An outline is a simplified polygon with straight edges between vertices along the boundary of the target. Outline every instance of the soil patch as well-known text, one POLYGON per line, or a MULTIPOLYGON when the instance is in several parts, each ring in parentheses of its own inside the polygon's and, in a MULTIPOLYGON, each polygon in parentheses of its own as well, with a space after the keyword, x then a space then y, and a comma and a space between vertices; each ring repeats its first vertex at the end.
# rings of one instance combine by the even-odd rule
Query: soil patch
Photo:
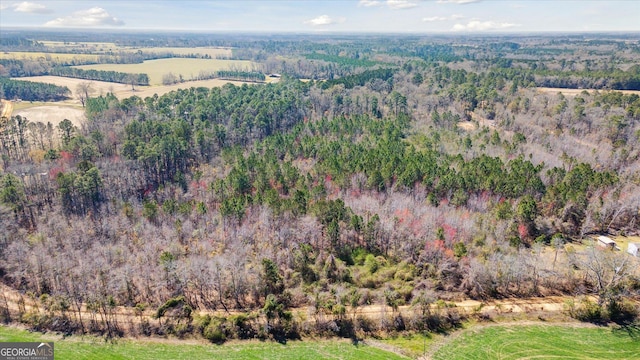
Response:
POLYGON ((85 116, 83 109, 70 106, 50 105, 46 105, 44 106, 36 106, 15 111, 13 115, 19 115, 27 119, 31 122, 41 122, 45 124, 49 122, 55 127, 61 122, 66 119, 70 120, 75 126, 80 127, 84 124, 85 116))

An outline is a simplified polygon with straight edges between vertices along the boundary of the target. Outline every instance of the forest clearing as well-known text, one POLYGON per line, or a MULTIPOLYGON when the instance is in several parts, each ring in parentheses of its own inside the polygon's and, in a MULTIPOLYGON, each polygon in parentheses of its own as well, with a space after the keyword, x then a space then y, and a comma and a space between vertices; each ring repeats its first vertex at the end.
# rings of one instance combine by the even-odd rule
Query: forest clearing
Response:
MULTIPOLYGON (((162 85, 144 86, 136 85, 133 91, 131 85, 100 81, 70 78, 59 76, 37 76, 20 78, 20 80, 42 83, 46 83, 69 88, 71 93, 70 99, 63 102, 80 105, 78 98, 78 85, 84 83, 90 84, 91 95, 94 96, 106 95, 108 93, 114 94, 118 99, 125 99, 133 96, 137 96, 143 99, 147 97, 160 96, 172 91, 183 89, 203 87, 207 88, 220 87, 228 83, 240 86, 244 82, 238 81, 215 79, 188 81, 181 83, 169 85, 162 85)), ((58 102, 52 102, 52 106, 58 102)))
POLYGON ((106 64, 84 65, 76 66, 76 68, 87 70, 112 71, 130 73, 145 73, 149 75, 150 85, 159 85, 163 84, 163 76, 170 72, 187 81, 195 80, 203 73, 209 74, 221 70, 231 70, 236 69, 246 71, 251 71, 256 65, 250 61, 238 60, 206 59, 174 58, 169 59, 147 60, 140 64, 106 64))
POLYGON ((49 122, 54 126, 56 126, 65 119, 70 120, 74 126, 79 127, 83 126, 86 118, 83 109, 77 106, 61 105, 57 105, 57 103, 53 103, 51 104, 46 104, 39 106, 30 107, 14 111, 12 116, 21 116, 28 119, 33 122, 39 122, 45 124, 49 122))

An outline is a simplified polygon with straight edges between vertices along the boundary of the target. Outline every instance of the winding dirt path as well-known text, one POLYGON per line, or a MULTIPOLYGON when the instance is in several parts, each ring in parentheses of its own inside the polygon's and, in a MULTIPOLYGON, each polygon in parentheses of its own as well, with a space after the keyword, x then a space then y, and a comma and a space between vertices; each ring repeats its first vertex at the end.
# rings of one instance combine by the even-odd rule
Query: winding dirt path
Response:
POLYGON ((13 110, 13 103, 9 101, 2 99, 0 99, 0 119, 3 118, 10 118, 13 110))

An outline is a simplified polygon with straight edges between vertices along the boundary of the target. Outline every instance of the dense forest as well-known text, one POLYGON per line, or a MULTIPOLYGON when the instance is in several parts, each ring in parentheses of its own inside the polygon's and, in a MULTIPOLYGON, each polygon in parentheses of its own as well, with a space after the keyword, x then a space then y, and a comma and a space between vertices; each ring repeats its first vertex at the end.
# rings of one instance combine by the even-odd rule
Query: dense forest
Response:
POLYGON ((133 74, 111 71, 91 70, 93 69, 86 70, 70 67, 55 67, 48 72, 49 75, 59 76, 92 80, 137 85, 149 85, 149 78, 147 74, 133 74))
MULTIPOLYGON (((112 93, 86 99, 86 122, 80 128, 65 120, 56 127, 13 116, 0 125, 1 174, 0 179, 0 272, 3 282, 48 304, 48 315, 24 313, 23 321, 41 328, 60 326, 56 319, 64 318, 68 331, 122 332, 124 325, 115 321, 115 306, 156 309, 158 319, 171 309, 173 315, 151 329, 149 322, 131 326, 139 333, 198 332, 215 342, 229 337, 292 336, 307 331, 291 317, 290 308, 310 306, 319 333, 345 335, 347 331, 386 329, 435 329, 455 325, 459 318, 429 314, 429 305, 445 299, 598 294, 599 317, 611 319, 636 312, 624 299, 638 294, 639 282, 626 255, 580 247, 593 234, 638 235, 640 223, 640 95, 602 89, 638 89, 638 40, 597 43, 571 38, 455 38, 455 46, 413 38, 369 38, 313 42, 303 37, 299 40, 232 39, 213 43, 239 46, 237 51, 262 62, 266 72, 283 74, 279 82, 214 88, 185 88, 159 96, 118 99, 112 93), (373 324, 355 317, 357 307, 373 304, 414 305, 417 317, 373 324), (198 317, 193 310, 241 310, 247 315, 218 318, 198 317), (541 91, 538 86, 596 88, 573 95, 541 91), (82 303, 92 310, 94 319, 83 319, 82 303), (616 66, 610 63, 609 46, 616 47, 616 66), (292 55, 275 60, 276 52, 292 55), (579 51, 593 51, 584 59, 579 51)), ((192 46, 205 41, 194 35, 192 46)))
POLYGON ((70 90, 66 87, 56 86, 57 85, 26 81, 14 80, 2 77, 0 77, 0 98, 7 99, 22 99, 32 101, 59 101, 68 98, 70 94, 70 90))

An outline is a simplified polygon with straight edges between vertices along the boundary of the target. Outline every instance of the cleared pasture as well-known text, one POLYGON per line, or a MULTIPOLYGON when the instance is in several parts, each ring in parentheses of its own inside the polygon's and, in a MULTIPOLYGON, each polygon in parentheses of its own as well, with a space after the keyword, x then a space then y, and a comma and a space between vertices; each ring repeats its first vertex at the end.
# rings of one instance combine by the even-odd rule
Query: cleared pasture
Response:
POLYGON ((532 359, 536 358, 545 359, 557 358, 562 359, 614 359, 619 360, 640 358, 640 329, 619 329, 608 327, 602 327, 588 326, 582 327, 551 325, 517 325, 509 326, 505 325, 471 329, 445 343, 433 354, 432 359, 463 359, 467 360, 478 359, 532 359))
POLYGON ((42 59, 51 60, 59 62, 64 62, 68 63, 75 60, 78 61, 90 61, 97 62, 100 55, 94 54, 84 54, 62 53, 36 52, 0 52, 0 59, 27 60, 33 60, 42 59))
POLYGON ((57 126, 61 122, 66 119, 70 120, 75 126, 80 127, 82 126, 85 120, 85 114, 83 109, 73 106, 47 104, 40 106, 36 106, 14 111, 13 116, 19 115, 27 119, 31 122, 41 122, 45 124, 49 121, 53 126, 57 126))
POLYGON ((0 119, 3 118, 10 118, 12 114, 13 108, 13 103, 4 99, 0 99, 0 119))
MULTIPOLYGON (((612 238, 620 249, 620 251, 626 254, 630 243, 640 243, 640 236, 616 236, 612 238)), ((636 258, 632 264, 636 264, 631 266, 631 270, 636 276, 640 275, 640 266, 636 266, 640 263, 640 258, 636 258)), ((627 254, 631 257, 633 255, 627 254)))
POLYGON ((353 345, 349 340, 329 340, 291 341, 286 344, 271 342, 247 341, 215 345, 201 341, 191 340, 182 341, 170 339, 140 340, 125 340, 119 339, 112 342, 105 342, 102 338, 70 336, 64 339, 60 336, 36 333, 30 333, 24 330, 6 327, 0 327, 0 341, 54 341, 55 359, 71 359, 75 360, 90 359, 141 359, 187 359, 191 360, 206 359, 321 359, 385 360, 407 359, 401 356, 372 347, 363 345, 353 345))
POLYGON ((177 76, 181 75, 186 80, 190 80, 196 78, 200 72, 214 72, 220 70, 229 70, 233 69, 244 70, 251 70, 259 66, 251 61, 237 60, 205 59, 179 58, 170 58, 168 59, 162 59, 146 61, 140 64, 100 64, 76 66, 78 68, 86 70, 92 69, 96 70, 121 72, 128 73, 144 73, 148 74, 150 81, 150 85, 162 85, 162 76, 171 72, 177 76))
MULTIPOLYGON (((216 87, 220 87, 228 83, 242 86, 243 82, 214 79, 194 81, 188 81, 181 83, 171 85, 143 86, 136 86, 133 92, 130 85, 115 83, 71 78, 54 76, 36 76, 32 77, 17 78, 20 80, 46 83, 68 87, 72 93, 72 99, 64 102, 80 106, 80 102, 76 96, 77 85, 84 82, 90 82, 92 90, 90 96, 96 96, 103 95, 110 92, 120 99, 136 96, 143 98, 157 94, 160 96, 174 90, 195 87, 205 87, 209 88, 216 87)), ((54 105, 60 103, 49 103, 54 105)), ((24 102, 20 104, 29 104, 24 102)))

